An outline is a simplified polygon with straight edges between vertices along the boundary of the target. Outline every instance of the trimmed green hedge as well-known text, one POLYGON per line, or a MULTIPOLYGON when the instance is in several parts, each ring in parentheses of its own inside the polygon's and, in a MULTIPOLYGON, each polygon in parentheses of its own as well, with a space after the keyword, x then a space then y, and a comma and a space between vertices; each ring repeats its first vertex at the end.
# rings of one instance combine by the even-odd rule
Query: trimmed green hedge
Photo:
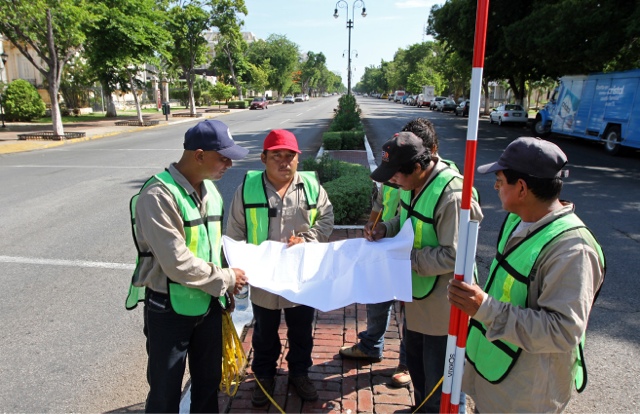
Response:
POLYGON ((364 131, 360 130, 355 130, 353 131, 342 131, 324 132, 322 138, 324 150, 364 150, 364 131))
POLYGON ((247 108, 250 104, 250 102, 248 103, 244 100, 240 101, 230 101, 227 103, 227 107, 230 109, 243 109, 247 108))
POLYGON ((335 224, 352 224, 357 223, 359 219, 370 211, 374 184, 370 178, 368 169, 360 165, 332 159, 326 154, 317 162, 312 158, 304 160, 300 170, 315 171, 319 174, 320 181, 327 192, 329 199, 333 205, 335 224))

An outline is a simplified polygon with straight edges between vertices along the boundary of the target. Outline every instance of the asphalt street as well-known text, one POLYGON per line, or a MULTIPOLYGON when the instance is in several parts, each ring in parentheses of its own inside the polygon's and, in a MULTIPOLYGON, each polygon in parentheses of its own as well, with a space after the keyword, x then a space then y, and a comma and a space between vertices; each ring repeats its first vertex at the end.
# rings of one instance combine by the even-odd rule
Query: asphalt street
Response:
MULTIPOLYGON (((146 394, 144 337, 141 310, 125 312, 124 299, 135 259, 128 214, 128 201, 148 177, 180 157, 183 134, 192 124, 187 122, 37 151, 0 156, 2 213, 0 217, 0 277, 4 285, 0 293, 1 332, 0 375, 0 410, 6 412, 117 412, 141 410, 146 394)), ((640 333, 637 267, 640 254, 640 154, 611 158, 598 145, 565 138, 551 138, 568 154, 570 175, 562 195, 577 204, 577 212, 598 237, 607 256, 608 276, 592 315, 587 336, 586 359, 589 369, 589 384, 585 392, 572 399, 567 412, 639 412, 640 333)), ((218 184, 225 199, 229 201, 247 169, 262 168, 259 159, 262 140, 270 128, 291 129, 299 139, 304 158, 314 156, 320 145, 320 136, 330 121, 338 99, 330 97, 292 105, 275 105, 264 111, 241 111, 218 117, 229 126, 236 140, 251 150, 249 158, 236 163, 218 184)), ((413 117, 423 116, 433 120, 439 134, 441 155, 463 166, 467 119, 370 98, 358 98, 370 143, 378 162, 381 145, 413 117)), ((495 248, 497 233, 505 214, 493 189, 494 176, 475 175, 485 217, 480 231, 478 262, 481 279, 486 276, 495 248)), ((480 119, 477 165, 494 161, 509 142, 518 136, 531 135, 526 128, 490 126, 487 119, 480 119)))

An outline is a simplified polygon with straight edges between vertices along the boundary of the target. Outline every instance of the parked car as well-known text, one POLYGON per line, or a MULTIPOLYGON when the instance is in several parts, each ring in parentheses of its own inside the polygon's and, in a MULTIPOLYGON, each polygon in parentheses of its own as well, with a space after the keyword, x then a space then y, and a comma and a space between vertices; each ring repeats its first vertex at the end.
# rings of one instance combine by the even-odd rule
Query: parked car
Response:
POLYGON ((403 104, 408 105, 412 105, 413 97, 413 95, 407 95, 403 100, 403 104))
POLYGON ((438 110, 442 112, 454 112, 456 108, 457 105, 453 99, 448 98, 443 100, 442 100, 440 105, 439 106, 438 110))
POLYGON ((493 109, 489 116, 491 125, 496 121, 500 126, 504 123, 515 123, 520 124, 524 126, 528 123, 528 114, 526 110, 520 105, 514 104, 505 104, 493 109))
POLYGON ((268 109, 268 101, 266 98, 262 97, 254 97, 254 98, 250 105, 250 110, 257 109, 268 109))
POLYGON ((458 116, 458 115, 467 116, 469 115, 469 111, 470 101, 468 100, 464 100, 456 107, 455 111, 455 115, 458 116))
POLYGON ((295 95, 294 101, 297 102, 304 102, 304 97, 301 95, 297 95, 296 97, 295 95))
POLYGON ((388 96, 388 100, 391 101, 395 101, 395 98, 394 94, 389 94, 388 96))
POLYGON ((436 96, 430 103, 430 109, 433 110, 437 110, 438 103, 444 100, 446 98, 441 96, 436 96))
POLYGON ((406 92, 403 90, 396 90, 394 94, 394 102, 402 102, 403 98, 406 96, 406 92))
POLYGON ((309 99, 310 99, 308 94, 304 94, 303 96, 303 100, 305 101, 309 101, 309 99))
POLYGON ((329 93, 325 92, 322 94, 322 97, 329 97, 330 96, 329 93))
POLYGON ((290 95, 288 95, 284 97, 283 104, 291 103, 291 104, 295 103, 294 97, 290 95))
POLYGON ((387 93, 382 93, 384 94, 381 94, 379 98, 382 99, 388 99, 389 97, 387 93))

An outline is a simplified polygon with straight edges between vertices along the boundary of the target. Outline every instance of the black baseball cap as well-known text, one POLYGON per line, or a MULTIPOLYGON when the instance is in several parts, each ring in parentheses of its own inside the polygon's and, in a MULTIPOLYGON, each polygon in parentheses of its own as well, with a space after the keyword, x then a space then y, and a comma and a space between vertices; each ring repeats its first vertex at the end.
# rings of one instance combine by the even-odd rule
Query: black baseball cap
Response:
POLYGON ((227 125, 220 121, 216 120, 206 120, 200 122, 185 132, 184 149, 194 151, 199 149, 207 151, 215 151, 228 158, 234 160, 238 160, 243 158, 248 154, 249 150, 238 145, 234 141, 227 125))
POLYGON ((479 173, 484 174, 509 169, 535 177, 542 178, 552 178, 561 176, 563 167, 567 164, 567 158, 564 152, 556 145, 548 141, 533 137, 520 137, 509 144, 503 152, 498 161, 480 166, 476 169, 479 173))
POLYGON ((382 147, 382 161, 379 167, 371 173, 370 177, 377 182, 386 182, 394 176, 403 164, 410 162, 418 156, 425 152, 425 148, 421 139, 411 132, 400 132, 391 139, 384 143, 382 147))

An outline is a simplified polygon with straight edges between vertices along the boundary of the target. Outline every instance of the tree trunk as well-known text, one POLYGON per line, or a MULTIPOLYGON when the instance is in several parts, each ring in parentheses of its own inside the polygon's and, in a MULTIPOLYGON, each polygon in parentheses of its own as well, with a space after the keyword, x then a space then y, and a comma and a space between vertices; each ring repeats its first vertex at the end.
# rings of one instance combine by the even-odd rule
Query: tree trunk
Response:
POLYGON ((132 93, 133 95, 137 113, 138 122, 141 124, 143 123, 142 112, 141 113, 140 103, 137 94, 137 92, 133 76, 131 72, 129 72, 129 77, 131 88, 132 93))
POLYGON ((117 117, 117 113, 115 105, 113 102, 113 98, 111 89, 107 81, 101 80, 102 91, 103 97, 106 103, 106 111, 105 118, 112 118, 117 117))
POLYGON ((47 76, 48 84, 48 92, 50 97, 51 103, 51 113, 53 132, 56 135, 64 135, 64 131, 59 104, 58 98, 58 94, 59 84, 56 80, 56 77, 54 71, 50 71, 47 76))
POLYGON ((489 83, 487 80, 483 79, 482 84, 482 86, 485 98, 484 109, 484 110, 483 114, 487 115, 489 112, 490 101, 489 92, 489 83))
POLYGON ((231 54, 227 47, 226 49, 225 47, 225 51, 227 55, 229 63, 229 67, 232 80, 236 89, 238 93, 238 98, 239 100, 243 100, 242 88, 238 81, 237 80, 235 73, 231 54))
POLYGON ((189 70, 187 77, 187 81, 189 93, 189 101, 188 106, 189 104, 190 114, 191 116, 195 116, 196 114, 195 100, 194 93, 194 76, 189 70))

